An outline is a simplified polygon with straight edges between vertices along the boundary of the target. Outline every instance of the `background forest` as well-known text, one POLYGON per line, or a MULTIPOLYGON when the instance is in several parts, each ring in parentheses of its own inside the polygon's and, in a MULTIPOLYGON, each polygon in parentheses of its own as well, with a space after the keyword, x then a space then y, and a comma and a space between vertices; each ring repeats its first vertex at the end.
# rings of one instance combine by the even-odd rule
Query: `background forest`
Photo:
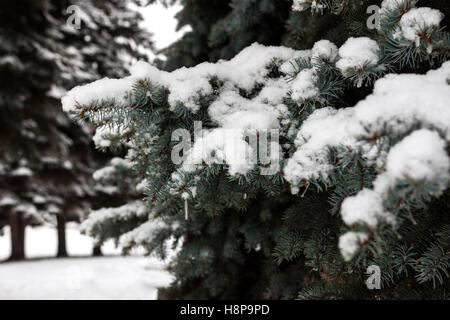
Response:
POLYGON ((0 78, 0 228, 9 226, 12 247, 10 260, 25 259, 25 227, 52 224, 58 229, 58 257, 67 256, 65 226, 68 221, 80 222, 80 230, 95 239, 93 255, 101 255, 101 246, 111 239, 127 254, 138 248, 167 262, 167 270, 174 278, 159 291, 158 299, 448 299, 450 262, 449 188, 450 72, 449 2, 434 0, 230 0, 64 1, 42 0, 34 2, 22 0, 0 5, 0 78), (275 173, 267 175, 258 170, 266 164, 257 159, 255 167, 229 162, 230 151, 218 143, 217 136, 230 129, 234 132, 227 140, 245 146, 268 130, 277 130, 278 143, 271 145, 270 159, 280 164, 275 173), (168 7, 182 5, 175 17, 183 35, 167 47, 156 51, 150 32, 142 26, 141 8, 157 3, 168 7), (182 151, 183 162, 173 163, 174 133, 179 128, 193 134, 200 120, 205 131, 201 140, 206 156, 193 138, 192 149, 182 151), (376 266, 380 273, 380 289, 368 290, 366 282, 368 266, 376 266), (73 4, 77 10, 81 28, 74 28, 67 9, 73 4), (188 156, 200 157, 200 163, 187 163, 188 156), (371 6, 380 11, 367 11, 371 6))

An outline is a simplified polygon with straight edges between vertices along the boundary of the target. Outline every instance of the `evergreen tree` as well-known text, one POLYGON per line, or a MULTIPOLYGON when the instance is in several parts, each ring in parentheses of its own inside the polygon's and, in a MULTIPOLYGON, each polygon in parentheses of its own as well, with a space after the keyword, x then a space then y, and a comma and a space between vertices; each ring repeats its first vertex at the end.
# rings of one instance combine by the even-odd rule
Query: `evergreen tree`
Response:
POLYGON ((293 0, 291 13, 286 15, 288 32, 298 32, 293 21, 311 15, 323 24, 330 23, 329 14, 336 15, 329 33, 318 31, 326 39, 302 38, 312 46, 306 50, 252 44, 231 59, 165 72, 141 62, 130 68, 130 76, 120 80, 105 79, 72 90, 63 99, 63 109, 76 119, 89 120, 101 130, 109 132, 109 146, 126 143, 132 151, 129 161, 146 187, 144 201, 150 212, 137 205, 121 208, 94 221, 90 233, 101 239, 109 237, 122 240, 125 251, 139 245, 165 259, 169 245, 180 248, 169 266, 176 278, 171 287, 160 291, 160 298, 272 298, 330 299, 353 298, 377 299, 400 298, 448 298, 450 260, 449 256, 450 156, 450 110, 448 104, 450 97, 450 37, 444 26, 444 15, 437 9, 448 10, 448 5, 434 2, 434 8, 420 7, 412 0, 386 0, 381 3, 378 30, 366 28, 368 1, 336 0, 319 1, 293 0), (370 270, 379 271, 381 290, 368 290, 365 281, 370 270))
MULTIPOLYGON (((337 9, 314 11, 314 15, 307 11, 291 10, 292 0, 257 0, 198 1, 180 0, 182 8, 176 17, 178 21, 178 30, 190 25, 192 31, 185 33, 183 37, 161 51, 168 59, 159 62, 159 66, 165 70, 171 71, 181 67, 190 67, 205 61, 214 62, 220 59, 230 59, 243 49, 254 42, 266 45, 282 45, 297 49, 310 49, 316 41, 323 39, 330 40, 340 47, 349 36, 348 29, 354 35, 363 35, 369 31, 365 25, 368 17, 367 8, 372 5, 380 5, 382 0, 370 1, 362 1, 361 6, 353 7, 348 6, 344 9, 349 10, 346 15, 337 15, 341 2, 322 1, 329 7, 334 3, 337 9)), ((421 6, 438 7, 446 15, 442 25, 448 25, 448 20, 450 16, 450 5, 439 0, 421 0, 421 6)), ((173 1, 163 1, 166 5, 173 4, 173 1)))
POLYGON ((180 0, 182 8, 176 17, 178 21, 177 29, 181 29, 186 26, 190 26, 192 31, 185 33, 182 38, 163 50, 162 53, 167 56, 167 60, 159 63, 162 68, 169 71, 185 66, 190 67, 204 61, 215 62, 220 59, 227 59, 231 58, 244 48, 256 41, 262 44, 279 44, 285 31, 284 25, 289 12, 289 1, 279 0, 250 1, 244 0, 210 1, 180 0))
POLYGON ((66 256, 65 237, 65 222, 71 220, 80 221, 89 213, 91 206, 98 207, 127 201, 127 193, 115 193, 113 198, 110 191, 95 184, 91 176, 94 170, 106 162, 105 157, 96 153, 91 143, 91 127, 75 125, 61 110, 60 99, 65 90, 79 83, 90 81, 106 76, 123 76, 127 67, 135 58, 144 57, 140 45, 151 49, 150 35, 139 27, 140 14, 128 8, 129 2, 121 1, 100 2, 87 0, 79 1, 56 1, 51 0, 31 1, 12 1, 0 9, 0 31, 2 40, 0 46, 0 62, 2 86, 0 93, 0 213, 1 225, 9 224, 11 228, 12 250, 11 259, 24 259, 24 246, 25 226, 50 222, 58 225, 58 256, 66 256), (74 13, 75 23, 79 17, 79 28, 74 28, 68 21, 74 13), (79 11, 67 10, 73 8, 79 11))

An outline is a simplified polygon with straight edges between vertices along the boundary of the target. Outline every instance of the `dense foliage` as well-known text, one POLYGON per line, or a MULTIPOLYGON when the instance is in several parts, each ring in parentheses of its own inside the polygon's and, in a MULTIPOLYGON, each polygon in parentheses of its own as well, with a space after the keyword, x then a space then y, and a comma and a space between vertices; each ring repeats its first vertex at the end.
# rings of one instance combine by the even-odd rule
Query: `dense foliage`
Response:
POLYGON ((60 224, 59 255, 65 255, 64 236, 64 222, 70 220, 82 220, 92 209, 107 205, 120 204, 127 200, 127 192, 115 193, 92 180, 92 173, 106 162, 110 156, 104 156, 96 152, 91 140, 91 127, 75 125, 61 110, 60 99, 66 90, 77 84, 95 80, 105 76, 123 77, 128 66, 146 53, 139 46, 151 48, 150 35, 139 27, 141 17, 139 13, 130 9, 126 1, 53 1, 49 0, 25 1, 10 1, 0 7, 0 70, 1 86, 0 91, 0 226, 10 223, 12 231, 13 250, 11 259, 20 259, 24 257, 23 244, 25 225, 47 222, 60 224), (79 5, 79 28, 74 27, 69 21, 74 12, 67 9, 72 5, 79 5))
MULTIPOLYGON (((443 27, 446 5, 434 1, 434 9, 421 7, 411 0, 386 0, 382 3, 379 30, 370 29, 366 26, 368 1, 329 0, 325 1, 235 1, 217 22, 205 22, 212 32, 194 28, 173 49, 202 32, 201 51, 214 54, 206 57, 198 54, 181 63, 191 66, 199 59, 216 61, 219 56, 229 58, 252 42, 271 35, 257 28, 268 20, 252 11, 253 22, 245 13, 250 7, 281 21, 272 29, 287 28, 288 35, 282 35, 286 45, 310 50, 299 51, 284 47, 269 47, 253 44, 228 61, 201 64, 193 68, 164 72, 144 63, 133 65, 130 76, 120 80, 102 80, 73 90, 63 98, 63 108, 75 118, 92 121, 104 134, 100 144, 112 146, 126 142, 131 149, 129 160, 145 188, 147 213, 137 206, 97 216, 89 228, 91 234, 99 238, 122 236, 125 249, 140 245, 164 258, 170 245, 179 247, 170 269, 177 277, 171 287, 160 291, 160 298, 300 298, 304 299, 375 298, 448 298, 450 255, 449 185, 450 95, 450 36, 443 27), (268 145, 253 146, 251 142, 270 135, 270 161, 232 162, 233 156, 241 157, 248 149, 253 155, 268 145), (368 290, 365 283, 367 267, 377 265, 381 271, 381 290, 368 290), (174 150, 179 151, 179 138, 192 147, 183 151, 181 163, 174 161, 174 150), (200 120, 204 135, 191 141, 200 120), (287 14, 276 11, 277 7, 294 9, 287 14), (263 171, 275 163, 276 170, 263 171)), ((184 1, 185 7, 182 15, 194 20, 194 2, 184 1)), ((166 65, 169 71, 179 64, 180 56, 173 52, 166 65)))

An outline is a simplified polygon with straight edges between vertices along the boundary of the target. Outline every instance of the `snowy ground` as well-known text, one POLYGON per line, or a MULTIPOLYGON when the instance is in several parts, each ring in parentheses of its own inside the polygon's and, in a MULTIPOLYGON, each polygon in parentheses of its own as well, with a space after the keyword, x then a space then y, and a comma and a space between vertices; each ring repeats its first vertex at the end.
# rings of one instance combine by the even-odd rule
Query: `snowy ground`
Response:
MULTIPOLYGON (((95 258, 89 257, 92 251, 92 238, 80 235, 75 225, 69 225, 67 235, 68 252, 71 258, 61 259, 46 259, 56 254, 56 230, 48 227, 27 228, 26 239, 26 247, 28 262, 0 263, 0 299, 155 299, 158 287, 167 286, 173 278, 163 270, 164 264, 156 259, 144 257, 137 252, 132 257, 121 257, 112 243, 107 243, 102 250, 106 256, 95 258)), ((5 236, 0 237, 0 260, 6 259, 11 251, 7 229, 5 236)))

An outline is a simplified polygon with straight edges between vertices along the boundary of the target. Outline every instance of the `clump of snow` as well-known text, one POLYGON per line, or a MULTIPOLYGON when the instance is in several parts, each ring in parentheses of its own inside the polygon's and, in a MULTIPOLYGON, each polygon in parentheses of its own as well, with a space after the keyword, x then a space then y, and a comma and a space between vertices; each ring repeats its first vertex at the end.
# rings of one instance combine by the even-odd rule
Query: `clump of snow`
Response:
POLYGON ((168 88, 169 92, 168 98, 171 109, 174 109, 179 102, 196 113, 199 108, 198 99, 200 95, 211 94, 213 90, 209 80, 215 76, 234 85, 246 90, 252 90, 256 84, 265 82, 265 77, 270 71, 264 67, 276 58, 285 61, 307 55, 309 51, 296 51, 292 49, 283 47, 267 47, 256 43, 243 50, 230 61, 220 61, 216 63, 203 63, 191 68, 181 68, 170 73, 158 69, 142 61, 135 64, 130 70, 130 76, 123 79, 102 79, 87 85, 72 89, 62 100, 64 111, 69 112, 76 111, 76 105, 87 105, 94 101, 109 100, 114 99, 119 105, 126 103, 126 93, 130 91, 133 85, 137 80, 148 79, 150 83, 157 84, 168 88))
POLYGON ((196 170, 203 163, 208 165, 215 164, 223 164, 227 163, 229 166, 229 171, 230 175, 234 175, 238 173, 244 174, 256 164, 256 161, 252 147, 245 141, 241 130, 228 130, 219 128, 209 131, 205 131, 202 138, 198 139, 188 153, 187 159, 183 165, 182 169, 188 172, 196 170))
POLYGON ((283 73, 287 75, 291 75, 292 76, 296 74, 297 70, 293 61, 288 60, 280 65, 279 70, 283 73))
POLYGON ((140 245, 144 243, 148 243, 152 241, 156 231, 157 230, 166 226, 166 224, 160 219, 154 219, 146 222, 142 224, 138 227, 129 232, 121 236, 120 243, 121 247, 128 247, 136 245, 140 245))
POLYGON ((302 11, 306 10, 310 8, 314 11, 324 10, 324 6, 325 5, 321 4, 321 0, 295 0, 293 1, 292 10, 295 11, 302 11))
POLYGON ((132 77, 128 77, 123 79, 113 79, 105 78, 82 86, 78 86, 69 91, 62 99, 62 107, 64 111, 68 113, 75 112, 78 105, 83 106, 87 106, 95 101, 105 100, 113 100, 120 104, 125 102, 124 100, 127 92, 131 89, 136 80, 132 77))
POLYGON ((230 129, 262 129, 279 128, 278 117, 280 117, 288 112, 286 106, 282 105, 273 106, 266 103, 258 102, 259 98, 252 100, 247 99, 239 95, 238 91, 230 90, 221 94, 217 100, 210 105, 208 112, 211 118, 220 125, 221 128, 230 129))
POLYGON ((13 206, 19 203, 18 199, 12 194, 2 194, 0 197, 0 207, 9 206, 13 206))
POLYGON ((86 220, 81 224, 80 229, 83 232, 89 235, 93 232, 96 226, 101 224, 108 220, 126 220, 131 217, 136 216, 140 217, 148 215, 149 211, 145 204, 140 201, 135 201, 126 204, 122 206, 113 208, 102 208, 91 212, 86 220))
POLYGON ((360 245, 364 243, 368 238, 367 234, 363 232, 352 232, 352 231, 346 233, 340 237, 339 242, 339 248, 343 257, 346 261, 350 260, 356 252, 360 247, 360 245))
POLYGON ((320 40, 315 43, 312 49, 312 61, 325 60, 329 62, 333 63, 337 60, 338 56, 339 50, 336 45, 328 40, 320 40))
POLYGON ((145 192, 146 188, 147 188, 149 183, 148 181, 149 180, 145 178, 141 180, 136 186, 136 191, 140 193, 141 193, 145 192))
POLYGON ((373 93, 364 100, 360 101, 355 107, 337 110, 330 108, 325 108, 317 110, 305 121, 298 133, 295 143, 297 150, 289 160, 284 170, 286 179, 295 185, 300 185, 302 180, 316 179, 321 176, 327 179, 328 173, 333 167, 328 161, 327 147, 346 146, 354 150, 362 149, 364 155, 370 160, 375 161, 379 153, 377 146, 367 143, 362 137, 369 137, 374 133, 382 131, 386 126, 395 134, 406 132, 419 120, 423 127, 431 127, 440 129, 446 133, 446 138, 450 139, 450 110, 447 105, 450 100, 450 91, 447 81, 450 77, 450 62, 446 62, 440 69, 430 71, 425 75, 407 74, 386 76, 376 82, 373 93), (371 129, 368 134, 367 128, 371 129))
POLYGON ((286 110, 282 110, 279 108, 283 108, 283 100, 287 95, 290 88, 289 85, 285 79, 269 79, 266 83, 265 87, 261 90, 259 94, 254 100, 265 104, 270 104, 278 107, 280 112, 284 114, 286 110))
POLYGON ((181 194, 181 198, 185 200, 189 199, 189 195, 190 196, 188 192, 184 192, 181 194))
MULTIPOLYGON (((267 66, 274 62, 280 64, 300 58, 309 58, 311 51, 298 51, 283 47, 267 47, 255 43, 242 51, 232 59, 228 61, 221 60, 217 63, 203 63, 191 68, 181 68, 170 73, 161 71, 150 65, 140 61, 130 69, 130 76, 122 80, 115 80, 107 79, 98 81, 90 85, 73 89, 62 99, 65 111, 75 111, 76 105, 86 105, 94 101, 107 101, 113 99, 119 104, 126 104, 126 92, 131 90, 133 83, 145 79, 149 83, 167 88, 169 93, 168 99, 169 107, 172 111, 179 106, 185 107, 196 113, 200 107, 199 100, 202 95, 210 95, 214 92, 211 83, 211 78, 218 78, 222 84, 219 90, 216 100, 210 105, 208 112, 212 120, 220 127, 215 130, 205 132, 202 142, 206 146, 194 146, 192 155, 203 157, 204 153, 202 149, 209 150, 209 156, 214 153, 223 161, 227 162, 247 153, 248 143, 244 140, 248 130, 266 130, 280 128, 280 119, 289 119, 289 110, 283 103, 283 99, 290 89, 290 85, 283 79, 272 79, 266 76, 271 72, 267 66), (256 97, 248 98, 241 95, 241 91, 251 92, 257 87, 262 88, 256 97), (229 147, 222 145, 223 138, 229 147), (228 134, 231 130, 235 131, 228 134)), ((121 133, 122 128, 116 128, 109 126, 103 126, 98 128, 94 138, 96 145, 102 147, 107 147, 111 145, 111 138, 121 133)), ((230 168, 230 173, 246 173, 253 165, 240 165, 230 168)), ((297 94, 301 95, 306 98, 310 92, 302 91, 297 81, 297 94)))
POLYGON ((167 264, 154 258, 139 256, 126 257, 116 256, 93 257, 54 259, 41 259, 25 262, 5 263, 0 265, 0 285, 2 289, 0 293, 0 299, 5 300, 153 300, 158 298, 158 288, 169 286, 174 277, 164 270, 167 264))
POLYGON ((438 181, 442 189, 446 187, 445 181, 450 179, 450 165, 448 156, 446 152, 446 142, 441 138, 437 132, 426 129, 421 129, 414 132, 405 138, 391 149, 387 158, 386 171, 384 174, 389 174, 389 178, 393 180, 406 179, 417 181, 423 180, 438 181))
POLYGON ((426 7, 421 7, 419 8, 414 8, 409 11, 403 15, 400 21, 400 26, 403 36, 407 39, 412 41, 416 41, 422 37, 424 37, 424 32, 434 27, 438 27, 444 16, 439 10, 434 9, 426 7))
POLYGON ((405 1, 403 0, 383 0, 381 4, 380 11, 379 10, 380 15, 385 15, 393 10, 397 8, 401 8, 403 5, 405 1))
POLYGON ((115 157, 110 161, 110 165, 102 168, 94 172, 93 175, 94 180, 99 181, 104 181, 113 178, 118 169, 131 169, 132 165, 132 163, 127 159, 116 157, 115 157))
POLYGON ((364 70, 365 66, 374 67, 378 64, 379 60, 379 55, 380 49, 378 43, 374 40, 367 37, 363 37, 355 38, 351 37, 340 47, 339 52, 340 59, 336 64, 337 68, 339 68, 344 75, 355 70, 364 70))
POLYGON ((108 194, 108 195, 112 195, 116 194, 120 191, 118 187, 117 186, 107 185, 96 185, 95 188, 95 190, 101 193, 108 194))
POLYGON ((67 90, 63 89, 65 88, 53 84, 51 87, 51 88, 47 93, 48 96, 56 99, 60 99, 66 94, 67 90))
POLYGON ((390 188, 395 186, 398 181, 403 180, 410 180, 415 182, 419 182, 425 180, 436 183, 440 192, 444 191, 450 182, 450 160, 446 152, 446 145, 445 141, 441 139, 437 132, 431 131, 427 129, 421 129, 414 132, 405 138, 391 149, 387 157, 386 170, 376 178, 373 190, 364 189, 356 195, 345 199, 342 205, 341 212, 342 217, 345 223, 349 225, 360 222, 364 223, 372 227, 376 226, 379 219, 393 223, 395 222, 394 217, 389 214, 383 207, 383 199, 385 199, 390 188))
POLYGON ((385 211, 382 204, 383 199, 382 196, 369 189, 364 189, 355 196, 351 197, 345 199, 341 206, 341 215, 344 222, 348 225, 352 225, 358 223, 363 223, 374 228, 378 223, 380 218, 385 218, 389 216, 383 211, 385 211))
MULTIPOLYGON (((0 263, 0 299, 4 300, 17 299, 35 300, 60 299, 68 300, 81 299, 110 299, 114 300, 129 299, 157 299, 157 288, 168 286, 174 278, 164 270, 168 261, 162 261, 156 258, 143 256, 143 250, 134 250, 130 256, 120 256, 121 250, 116 247, 113 241, 108 241, 102 245, 103 257, 91 257, 94 244, 93 239, 85 235, 81 235, 76 225, 68 222, 67 229, 67 250, 70 258, 48 259, 41 259, 57 256, 57 233, 55 229, 48 226, 32 227, 26 226, 25 249, 26 257, 31 260, 23 262, 0 263)), ((0 260, 7 259, 11 253, 10 234, 10 228, 6 227, 4 236, 0 237, 0 260)), ((169 249, 169 258, 176 253, 169 249)))
POLYGON ((26 214, 28 216, 37 216, 38 211, 35 205, 27 202, 23 203, 21 203, 14 207, 13 212, 17 212, 26 214))
POLYGON ((345 199, 341 207, 341 214, 345 223, 349 225, 361 223, 373 228, 381 221, 395 224, 395 217, 384 208, 384 202, 391 188, 395 187, 398 182, 408 180, 415 182, 428 181, 437 185, 437 195, 448 187, 450 180, 450 161, 446 151, 445 139, 450 139, 450 110, 448 106, 450 95, 448 80, 450 76, 450 62, 446 62, 440 69, 430 71, 425 75, 406 74, 400 75, 389 75, 377 81, 372 95, 361 101, 355 107, 338 110, 327 108, 317 110, 304 122, 295 141, 297 150, 289 160, 284 170, 286 179, 293 184, 294 190, 298 192, 298 188, 305 180, 322 178, 326 180, 333 165, 329 163, 327 148, 343 146, 355 151, 360 150, 370 163, 377 164, 383 173, 379 174, 373 184, 373 189, 364 189, 354 196, 345 199), (373 136, 387 131, 392 135, 407 135, 401 141, 389 150, 380 150, 378 144, 368 141, 373 136), (419 122, 422 128, 409 133, 419 122))
POLYGON ((104 126, 97 127, 95 133, 93 137, 94 144, 98 147, 101 148, 105 148, 110 147, 112 143, 111 141, 111 137, 117 136, 118 134, 117 130, 112 126, 108 125, 104 125, 104 126))
POLYGON ((33 203, 38 204, 45 204, 47 201, 48 200, 44 197, 40 195, 37 194, 33 196, 32 201, 33 203))
POLYGON ((300 72, 295 79, 292 84, 292 98, 293 100, 302 102, 309 99, 313 98, 318 95, 318 90, 314 83, 316 77, 313 69, 305 69, 300 72))
POLYGON ((33 173, 30 168, 24 167, 19 167, 11 172, 12 177, 13 176, 20 177, 28 177, 33 175, 33 173))
POLYGON ((115 170, 115 168, 111 166, 107 166, 95 171, 93 174, 93 176, 94 180, 99 181, 109 178, 114 174, 115 170))

